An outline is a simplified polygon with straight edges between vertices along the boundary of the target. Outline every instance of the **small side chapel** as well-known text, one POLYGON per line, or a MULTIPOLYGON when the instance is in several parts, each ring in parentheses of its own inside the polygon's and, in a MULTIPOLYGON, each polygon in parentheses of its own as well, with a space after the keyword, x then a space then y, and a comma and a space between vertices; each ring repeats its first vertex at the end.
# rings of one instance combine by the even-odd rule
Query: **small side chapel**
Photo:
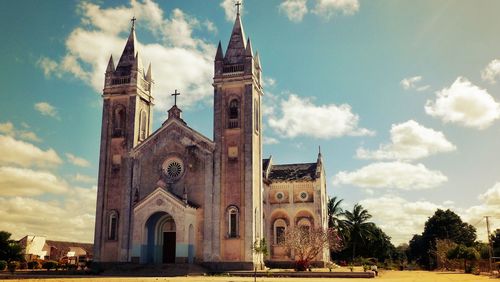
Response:
MULTIPOLYGON (((315 162, 283 165, 274 164, 271 157, 262 159, 262 124, 261 103, 263 96, 261 63, 258 54, 253 52, 250 38, 246 39, 240 15, 238 11, 226 51, 223 52, 220 41, 214 58, 214 131, 213 140, 192 129, 182 118, 181 109, 174 103, 161 127, 153 131, 152 122, 154 99, 152 91, 154 85, 151 63, 145 72, 137 48, 134 17, 129 37, 116 67, 112 55, 106 68, 103 96, 103 106, 95 232, 94 259, 101 263, 125 262, 147 264, 180 263, 198 263, 214 269, 251 269, 261 261, 252 250, 253 243, 263 237, 268 241, 269 256, 263 259, 269 263, 284 265, 293 261, 293 255, 279 245, 287 229, 298 226, 327 228, 327 201, 325 172, 320 152, 315 162)), ((324 250, 315 260, 319 265, 329 260, 329 250, 324 250)), ((179 93, 174 91, 175 100, 179 93)))

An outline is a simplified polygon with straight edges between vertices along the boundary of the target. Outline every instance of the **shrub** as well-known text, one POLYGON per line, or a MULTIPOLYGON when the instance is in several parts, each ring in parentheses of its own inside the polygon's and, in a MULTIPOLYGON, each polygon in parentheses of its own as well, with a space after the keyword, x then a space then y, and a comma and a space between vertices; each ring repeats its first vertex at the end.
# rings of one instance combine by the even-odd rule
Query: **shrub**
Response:
POLYGON ((27 269, 28 267, 28 265, 26 261, 22 261, 21 263, 20 261, 19 269, 27 269))
POLYGON ((28 270, 29 269, 36 269, 40 267, 40 263, 39 265, 38 261, 31 261, 27 263, 28 270))
POLYGON ((49 270, 57 268, 58 264, 56 261, 46 261, 42 264, 42 268, 47 269, 48 272, 49 270))
POLYGON ((298 271, 304 271, 306 270, 308 266, 308 262, 304 260, 297 260, 295 263, 295 270, 298 271))
POLYGON ((1 271, 5 270, 7 266, 7 262, 4 260, 0 260, 0 271, 1 271))
POLYGON ((16 261, 12 261, 8 263, 8 270, 12 273, 14 273, 16 269, 18 269, 20 265, 20 263, 16 261))

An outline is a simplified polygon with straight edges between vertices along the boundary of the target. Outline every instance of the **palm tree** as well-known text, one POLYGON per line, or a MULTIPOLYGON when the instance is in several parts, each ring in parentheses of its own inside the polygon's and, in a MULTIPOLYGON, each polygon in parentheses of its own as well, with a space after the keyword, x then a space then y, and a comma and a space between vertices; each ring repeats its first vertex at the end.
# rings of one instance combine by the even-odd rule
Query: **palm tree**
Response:
POLYGON ((344 211, 345 220, 343 220, 343 224, 345 227, 349 235, 350 242, 352 246, 352 258, 354 261, 356 249, 356 246, 362 243, 372 235, 371 232, 373 223, 367 221, 373 216, 368 213, 368 210, 364 209, 362 205, 355 204, 352 211, 344 211))
POLYGON ((340 205, 343 201, 343 199, 337 199, 336 195, 335 197, 329 198, 328 201, 327 205, 328 221, 328 227, 330 228, 334 228, 338 229, 342 222, 343 221, 339 218, 343 215, 343 210, 340 205))

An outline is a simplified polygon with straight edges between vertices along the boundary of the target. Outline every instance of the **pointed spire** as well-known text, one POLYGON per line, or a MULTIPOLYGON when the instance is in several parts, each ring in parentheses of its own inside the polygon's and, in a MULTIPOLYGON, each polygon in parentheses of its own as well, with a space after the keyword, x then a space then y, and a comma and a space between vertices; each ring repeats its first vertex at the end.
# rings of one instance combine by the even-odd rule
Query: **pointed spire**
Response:
POLYGON ((255 66, 257 69, 261 69, 262 68, 261 66, 260 57, 258 52, 256 52, 256 54, 254 58, 255 62, 255 66))
POLYGON ((140 60, 139 52, 136 52, 135 59, 135 64, 134 66, 136 70, 144 75, 144 68, 142 62, 141 58, 140 60))
POLYGON ((243 26, 241 22, 240 16, 238 13, 233 27, 233 28, 229 43, 226 51, 225 58, 225 62, 231 64, 244 62, 244 56, 246 47, 245 36, 243 26))
POLYGON ((130 33, 127 41, 119 61, 117 66, 116 69, 119 70, 126 72, 126 70, 130 67, 134 65, 137 51, 136 49, 137 43, 136 44, 135 25, 135 18, 136 17, 132 18, 132 24, 130 33))
POLYGON ((323 171, 323 163, 321 151, 321 147, 319 145, 318 148, 318 153, 316 169, 316 178, 319 178, 321 175, 323 171))
POLYGON ((223 60, 224 56, 223 57, 223 52, 221 44, 221 41, 219 41, 219 42, 216 55, 215 57, 215 61, 219 61, 223 60))
POLYGON ((319 144, 318 149, 318 162, 322 160, 321 147, 319 144))
POLYGON ((152 82, 152 77, 151 62, 148 67, 147 73, 146 75, 146 79, 147 81, 152 82))
POLYGON ((250 39, 248 36, 245 52, 245 54, 247 57, 251 57, 253 56, 253 52, 250 39))
POLYGON ((111 55, 107 66, 106 73, 114 72, 115 71, 115 67, 113 59, 113 56, 111 55))

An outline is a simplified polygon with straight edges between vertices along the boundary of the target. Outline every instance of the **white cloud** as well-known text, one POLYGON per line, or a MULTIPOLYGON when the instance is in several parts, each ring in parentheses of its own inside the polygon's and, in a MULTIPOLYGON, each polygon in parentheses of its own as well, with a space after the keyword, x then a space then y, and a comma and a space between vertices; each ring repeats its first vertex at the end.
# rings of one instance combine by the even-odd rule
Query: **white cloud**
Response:
POLYGON ((458 77, 454 83, 449 88, 445 88, 440 91, 436 92, 437 97, 435 101, 427 100, 425 107, 426 113, 434 117, 440 118, 445 123, 450 122, 469 127, 480 129, 484 129, 490 126, 494 121, 500 117, 500 106, 486 90, 478 87, 463 77, 458 77))
POLYGON ((500 206, 500 184, 498 181, 493 187, 489 189, 484 193, 480 195, 479 195, 478 199, 489 205, 491 205, 500 206))
POLYGON ((397 196, 391 195, 387 195, 376 198, 368 198, 359 202, 373 215, 373 220, 391 237, 394 244, 407 243, 414 234, 421 234, 424 229, 424 225, 428 218, 432 216, 437 209, 451 209, 461 217, 463 221, 472 224, 476 227, 478 241, 487 242, 486 228, 484 216, 491 216, 493 220, 490 221, 492 231, 500 227, 500 222, 493 219, 500 218, 500 183, 496 183, 494 186, 478 196, 481 203, 477 205, 471 206, 465 210, 454 207, 454 201, 444 201, 441 205, 427 201, 409 201, 397 196))
POLYGON ((0 123, 0 134, 13 135, 14 133, 14 125, 10 122, 6 122, 4 123, 0 123))
POLYGON ((471 224, 476 224, 478 239, 484 242, 487 241, 487 236, 485 231, 486 227, 485 222, 485 216, 491 216, 494 220, 490 220, 491 230, 496 230, 494 229, 500 228, 500 221, 494 219, 500 218, 500 182, 496 182, 494 186, 490 188, 485 192, 479 195, 478 198, 481 202, 479 205, 472 206, 465 210, 464 215, 464 219, 468 221, 471 224))
POLYGON ((40 102, 34 104, 34 108, 43 115, 46 116, 48 116, 56 118, 58 117, 58 114, 56 108, 50 104, 46 102, 40 102))
POLYGON ((427 90, 430 88, 430 85, 423 85, 425 86, 420 86, 416 88, 416 91, 420 91, 419 92, 427 90))
POLYGON ((359 9, 359 0, 316 0, 316 4, 313 13, 317 14, 327 19, 329 19, 335 15, 339 14, 348 15, 352 15, 356 13, 359 9))
POLYGON ((66 182, 59 179, 53 174, 49 172, 31 170, 31 169, 11 167, 0 167, 0 196, 34 196, 46 193, 63 193, 68 189, 66 182))
POLYGON ((60 201, 53 200, 49 201, 44 201, 26 197, 0 197, 0 230, 10 231, 15 239, 19 239, 28 234, 45 235, 48 239, 68 241, 92 242, 95 218, 96 186, 91 189, 81 188, 72 188, 65 193, 65 198, 60 201))
POLYGON ((270 116, 268 120, 269 126, 280 134, 290 138, 301 136, 308 136, 325 139, 347 135, 355 136, 372 135, 375 133, 367 129, 358 127, 359 116, 351 112, 351 107, 345 103, 339 106, 333 104, 316 106, 307 98, 301 98, 296 95, 291 94, 288 98, 288 100, 281 100, 282 117, 270 116))
MULTIPOLYGON (((230 21, 234 21, 236 17, 236 8, 235 3, 236 5, 236 0, 222 0, 221 4, 220 2, 220 7, 222 7, 225 13, 226 20, 230 21)), ((243 11, 243 1, 239 0, 242 4, 240 7, 240 12, 242 15, 243 11)))
POLYGON ((21 139, 34 142, 40 142, 42 141, 34 132, 21 130, 17 132, 18 137, 21 139))
POLYGON ((265 144, 270 145, 274 144, 278 144, 280 143, 278 139, 271 137, 265 136, 263 142, 265 144))
POLYGON ((391 241, 396 245, 403 243, 407 243, 412 238, 413 234, 422 234, 425 223, 429 217, 433 215, 438 208, 442 209, 445 207, 426 201, 421 201, 411 202, 397 196, 389 195, 376 198, 371 198, 360 201, 361 205, 368 210, 379 227, 391 237, 391 241))
MULTIPOLYGON (((13 124, 9 121, 4 123, 0 123, 0 134, 8 135, 9 136, 13 137, 17 137, 24 140, 36 142, 41 142, 42 140, 33 132, 25 130, 19 130, 15 128, 13 124)), ((23 127, 28 128, 30 127, 27 124, 23 123, 23 127)))
POLYGON ((284 13, 285 13, 289 20, 295 22, 299 22, 303 20, 304 15, 308 13, 307 2, 307 0, 284 0, 279 6, 279 10, 284 13))
POLYGON ((357 157, 363 159, 392 160, 412 160, 422 158, 442 152, 448 152, 456 150, 455 145, 448 141, 442 132, 425 127, 413 120, 408 121, 400 124, 393 124, 391 128, 391 143, 381 145, 378 150, 372 151, 362 148, 358 148, 357 153, 357 157))
POLYGON ((406 90, 415 89, 418 91, 424 91, 430 88, 430 85, 418 86, 419 82, 422 80, 422 76, 416 76, 412 77, 404 78, 404 79, 400 81, 401 86, 406 90))
POLYGON ((496 83, 496 79, 500 76, 500 61, 499 59, 495 59, 489 63, 485 68, 485 69, 481 71, 481 76, 484 81, 487 81, 493 84, 496 83))
POLYGON ((45 167, 62 164, 62 161, 56 152, 50 148, 45 151, 29 143, 23 141, 17 140, 10 136, 0 135, 0 165, 18 165, 24 167, 29 167, 34 166, 45 167))
POLYGON ((37 62, 36 65, 42 69, 44 74, 46 78, 49 78, 51 75, 56 74, 56 76, 60 76, 58 72, 57 73, 58 66, 57 62, 56 62, 53 60, 45 57, 41 57, 37 62))
MULTIPOLYGON (((215 55, 216 47, 202 39, 196 38, 192 34, 194 29, 203 28, 211 29, 209 25, 202 25, 197 19, 186 14, 178 9, 174 9, 169 17, 164 17, 163 11, 157 4, 150 0, 138 1, 133 0, 126 6, 103 8, 93 3, 84 2, 78 7, 83 22, 72 31, 66 39, 66 54, 60 59, 55 61, 49 58, 41 58, 39 65, 45 73, 45 66, 50 60, 56 62, 57 68, 50 64, 46 75, 52 74, 60 77, 65 74, 69 74, 93 87, 96 92, 101 93, 104 82, 104 74, 110 54, 112 54, 116 65, 127 39, 130 26, 129 18, 136 14, 138 30, 146 30, 162 41, 161 43, 139 44, 138 48, 145 67, 152 61, 152 72, 155 83, 153 94, 156 99, 157 104, 156 110, 163 113, 171 106, 171 100, 168 93, 175 89, 179 89, 183 94, 178 101, 181 106, 191 106, 201 101, 209 103, 213 90, 211 86, 213 71, 213 59, 215 55)), ((138 32, 139 41, 142 34, 138 32)))
POLYGON ((73 179, 78 182, 86 183, 90 183, 91 184, 96 182, 96 178, 92 176, 84 175, 85 174, 76 173, 78 174, 74 175, 73 179))
POLYGON ((266 87, 274 87, 276 84, 276 79, 269 77, 264 77, 263 80, 263 86, 266 87))
POLYGON ((68 162, 76 166, 84 167, 88 167, 90 166, 90 162, 87 160, 83 158, 75 156, 75 155, 68 153, 66 153, 66 156, 68 160, 68 162))
POLYGON ((367 188, 390 188, 406 190, 417 190, 434 188, 442 184, 447 181, 447 177, 439 171, 428 170, 423 164, 412 164, 401 162, 380 162, 370 164, 352 172, 342 171, 337 174, 334 179, 334 185, 341 184, 347 184, 367 188))
POLYGON ((205 26, 208 31, 213 33, 217 33, 218 31, 217 27, 216 26, 213 22, 209 20, 205 20, 204 23, 205 26))

